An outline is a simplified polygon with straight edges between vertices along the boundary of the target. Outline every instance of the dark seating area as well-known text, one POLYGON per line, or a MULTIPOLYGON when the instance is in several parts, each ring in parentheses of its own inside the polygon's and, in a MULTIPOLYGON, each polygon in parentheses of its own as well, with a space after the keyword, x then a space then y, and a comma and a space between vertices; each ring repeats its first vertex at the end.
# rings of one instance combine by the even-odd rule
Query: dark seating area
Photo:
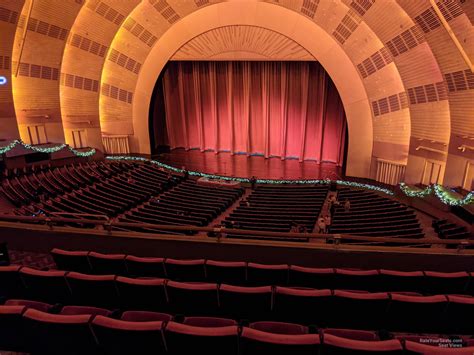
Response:
POLYGON ((125 211, 171 187, 179 181, 178 177, 170 178, 169 174, 150 164, 142 164, 126 162, 108 162, 102 161, 56 167, 47 166, 31 169, 16 170, 2 181, 2 192, 19 208, 14 212, 19 215, 32 215, 56 213, 61 213, 65 216, 74 216, 86 214, 113 217, 125 211))
MULTIPOLYGON (((305 234, 315 231, 315 224, 321 212, 327 216, 325 204, 328 200, 329 185, 261 184, 252 187, 206 186, 198 184, 195 178, 173 172, 148 161, 104 160, 58 166, 43 165, 7 170, 3 174, 0 191, 17 207, 11 212, 20 216, 59 216, 67 218, 85 218, 96 221, 110 219, 112 231, 139 232, 174 235, 194 235, 197 231, 160 229, 151 225, 206 227, 214 221, 227 229, 244 230, 245 234, 208 232, 209 237, 224 236, 228 238, 276 241, 306 242, 310 240, 305 234), (293 236, 252 235, 248 231, 287 233, 291 232, 293 236), (132 224, 124 227, 119 222, 132 224)), ((398 202, 371 191, 337 186, 337 204, 331 210, 332 214, 327 233, 353 236, 419 239, 425 235, 414 210, 398 202), (347 199, 350 203, 350 208, 346 210, 344 203, 347 199)), ((468 239, 470 235, 466 227, 457 225, 445 219, 433 220, 433 226, 441 239, 468 239)), ((432 246, 427 244, 351 240, 343 237, 337 240, 342 243, 380 246, 432 246)), ((94 228, 94 223, 56 222, 60 225, 94 228)), ((45 223, 32 220, 28 223, 45 223)), ((330 237, 326 243, 335 242, 330 237)), ((446 248, 457 248, 454 244, 446 248)))
POLYGON ((424 238, 424 232, 416 216, 415 211, 394 200, 383 197, 375 193, 370 191, 343 188, 338 190, 337 200, 341 203, 335 207, 331 226, 328 231, 331 233, 346 234, 366 236, 380 236, 397 238, 424 238), (349 199, 350 207, 347 211, 344 207, 344 202, 349 199))
MULTIPOLYGON (((355 350, 366 352, 391 349, 406 350, 407 342, 412 342, 413 353, 431 353, 441 341, 450 342, 454 348, 464 346, 464 351, 472 351, 472 320, 474 301, 470 296, 418 296, 399 293, 369 293, 277 287, 248 287, 199 283, 185 283, 152 279, 128 279, 115 276, 115 295, 107 293, 108 303, 97 302, 97 297, 105 288, 97 283, 97 276, 81 275, 84 282, 83 289, 96 297, 85 298, 88 304, 75 303, 83 296, 64 303, 35 299, 33 292, 29 298, 7 298, 0 307, 0 350, 55 354, 129 354, 140 349, 140 354, 172 353, 183 354, 212 346, 211 353, 260 354, 272 350, 277 353, 292 354, 304 348, 304 353, 312 354, 317 350, 327 353, 351 353, 355 350), (134 285, 134 292, 124 292, 121 284, 134 285), (409 313, 417 318, 417 322, 406 322, 409 313)), ((44 281, 53 296, 57 289, 51 281, 44 281)), ((62 279, 65 284, 77 276, 71 272, 62 279)), ((72 295, 77 292, 75 288, 71 288, 72 295)))
POLYGON ((442 354, 467 354, 473 351, 472 338, 460 336, 423 336, 412 334, 395 334, 346 329, 309 327, 301 324, 270 321, 262 321, 247 323, 239 323, 229 318, 211 317, 173 316, 167 313, 144 311, 113 312, 104 308, 51 305, 25 300, 8 300, 5 304, 0 306, 0 329, 3 335, 0 339, 0 349, 7 351, 26 352, 37 354, 185 354, 198 351, 208 354, 302 354, 405 353, 412 354, 440 353, 436 346, 441 342, 454 345, 452 349, 444 348, 442 354))
MULTIPOLYGON (((417 271, 402 271, 379 269, 364 270, 337 268, 314 268, 283 264, 269 265, 243 261, 223 261, 199 259, 185 260, 169 258, 147 257, 140 257, 122 254, 104 254, 86 251, 70 251, 59 249, 52 249, 51 254, 58 269, 64 271, 71 271, 94 275, 118 275, 133 278, 144 278, 148 277, 168 279, 184 282, 201 282, 247 286, 285 286, 302 288, 351 290, 375 292, 414 292, 424 295, 451 294, 468 295, 474 295, 474 282, 473 275, 467 271, 451 272, 417 271)), ((5 270, 4 275, 14 276, 6 272, 14 266, 10 266, 0 270, 5 270)))
MULTIPOLYGON (((126 214, 118 218, 123 222, 130 222, 169 225, 178 225, 205 226, 221 214, 243 194, 244 190, 240 188, 213 187, 199 186, 194 179, 187 179, 175 187, 161 194, 155 198, 149 201, 142 206, 125 213, 126 214)), ((147 231, 142 229, 138 228, 137 230, 147 231)), ((178 234, 183 234, 185 233, 174 232, 178 234)))
MULTIPOLYGON (((279 232, 290 232, 294 223, 307 232, 312 232, 317 218, 324 203, 327 195, 328 186, 257 186, 245 200, 241 201, 239 206, 226 218, 225 225, 232 228, 237 228, 247 230, 279 232)), ((226 237, 233 238, 249 238, 249 237, 230 234, 226 237)))
POLYGON ((434 228, 438 235, 442 239, 466 239, 470 237, 470 234, 466 226, 461 226, 446 219, 435 219, 432 223, 433 228, 434 228))

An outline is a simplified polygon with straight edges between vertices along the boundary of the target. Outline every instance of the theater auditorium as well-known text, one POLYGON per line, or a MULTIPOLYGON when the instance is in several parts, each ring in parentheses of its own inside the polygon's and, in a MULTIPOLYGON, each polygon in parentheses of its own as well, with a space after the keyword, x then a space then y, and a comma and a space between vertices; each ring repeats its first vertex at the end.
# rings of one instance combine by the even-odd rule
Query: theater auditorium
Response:
POLYGON ((179 355, 456 354, 474 355, 474 0, 0 0, 0 354, 14 355, 179 355))

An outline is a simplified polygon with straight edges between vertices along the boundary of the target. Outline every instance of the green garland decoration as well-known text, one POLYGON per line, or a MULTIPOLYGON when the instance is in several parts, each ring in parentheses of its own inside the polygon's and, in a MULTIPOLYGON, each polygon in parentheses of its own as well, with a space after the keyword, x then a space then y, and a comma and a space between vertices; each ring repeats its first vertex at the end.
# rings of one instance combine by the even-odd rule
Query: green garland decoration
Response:
MULTIPOLYGON (((296 185, 309 184, 330 185, 333 181, 329 179, 303 180, 286 180, 264 179, 257 179, 256 182, 260 184, 292 184, 296 185)), ((109 156, 105 159, 112 160, 147 161, 158 166, 175 172, 182 173, 184 170, 153 160, 141 157, 125 156, 109 156)), ((390 195, 394 195, 394 192, 388 189, 368 184, 340 180, 336 180, 336 184, 352 187, 356 187, 381 192, 390 195)), ((246 183, 250 182, 250 178, 233 177, 223 176, 193 171, 188 171, 188 174, 192 176, 204 177, 214 179, 218 179, 228 181, 234 181, 246 183)))
POLYGON ((435 195, 445 204, 452 206, 461 206, 469 204, 474 202, 474 191, 469 192, 464 198, 457 198, 452 196, 449 191, 446 190, 446 188, 440 185, 434 185, 434 187, 435 195))
MULTIPOLYGON (((408 187, 403 181, 400 185, 401 191, 410 197, 417 197, 422 198, 431 195, 434 191, 436 196, 445 204, 452 206, 460 206, 469 204, 474 202, 474 191, 469 192, 465 197, 461 199, 453 197, 450 194, 443 186, 435 184, 424 189, 415 189, 408 187)), ((304 180, 287 180, 283 179, 279 180, 271 179, 257 179, 256 183, 263 184, 293 184, 297 185, 306 184, 312 184, 329 185, 333 181, 328 179, 304 180)), ((147 161, 160 167, 169 170, 180 173, 185 172, 183 170, 158 161, 141 157, 125 156, 109 156, 105 159, 113 160, 147 161)), ((373 185, 342 180, 335 180, 336 184, 352 187, 361 188, 384 193, 390 195, 394 195, 394 192, 388 189, 373 185)), ((215 179, 219 179, 227 181, 234 181, 246 183, 250 182, 250 178, 233 177, 223 176, 193 171, 188 171, 188 175, 215 179)))
POLYGON ((422 198, 426 197, 430 195, 434 192, 435 196, 443 203, 450 206, 463 206, 474 202, 474 191, 469 192, 464 198, 453 197, 449 191, 443 186, 438 184, 434 184, 427 187, 425 189, 413 188, 408 187, 405 183, 401 182, 399 186, 402 192, 406 195, 410 197, 415 197, 422 198))
POLYGON ((48 153, 48 154, 57 152, 66 148, 66 147, 75 155, 79 157, 89 157, 95 154, 96 150, 92 148, 86 151, 80 151, 73 148, 65 144, 61 144, 53 147, 39 147, 28 144, 20 140, 15 140, 6 146, 0 148, 0 154, 4 154, 15 148, 17 145, 21 145, 25 148, 37 152, 44 153, 48 153))
POLYGON ((400 188, 405 194, 406 195, 410 197, 417 197, 422 198, 432 194, 433 190, 431 186, 429 186, 424 189, 420 189, 418 188, 414 189, 409 187, 403 182, 401 182, 399 186, 400 186, 400 188))

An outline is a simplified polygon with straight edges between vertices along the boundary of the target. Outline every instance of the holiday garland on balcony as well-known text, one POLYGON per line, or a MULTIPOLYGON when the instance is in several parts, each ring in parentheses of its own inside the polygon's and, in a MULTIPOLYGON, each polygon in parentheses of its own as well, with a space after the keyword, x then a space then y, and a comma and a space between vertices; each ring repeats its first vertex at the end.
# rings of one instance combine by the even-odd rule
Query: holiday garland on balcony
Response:
POLYGON ((469 204, 474 202, 474 191, 469 192, 464 198, 458 198, 453 196, 451 192, 444 187, 440 185, 436 184, 431 185, 423 189, 417 188, 413 188, 409 187, 404 183, 400 183, 400 190, 410 197, 417 197, 422 198, 430 195, 434 192, 435 195, 445 204, 452 206, 461 206, 469 204))
POLYGON ((415 197, 422 198, 431 195, 433 191, 433 187, 429 186, 424 189, 416 188, 411 188, 409 187, 404 183, 403 182, 399 184, 401 191, 406 195, 410 197, 415 197))
MULTIPOLYGON (((334 181, 327 179, 305 180, 287 180, 261 179, 257 179, 255 183, 264 184, 312 184, 329 185, 334 181)), ((122 160, 143 161, 147 161, 158 166, 175 172, 182 173, 184 170, 153 160, 141 157, 123 156, 108 156, 107 159, 112 160, 122 160)), ((394 193, 388 189, 373 185, 355 182, 340 180, 335 180, 337 184, 353 187, 357 187, 381 192, 390 195, 394 195, 394 193)), ((189 176, 195 176, 228 181, 234 181, 246 183, 250 182, 250 178, 233 177, 223 176, 193 171, 188 171, 189 176)))
POLYGON ((61 144, 56 146, 50 147, 41 147, 35 146, 25 143, 20 140, 15 140, 6 146, 0 148, 0 155, 8 152, 15 148, 18 145, 20 145, 27 149, 37 152, 44 153, 48 153, 48 154, 57 152, 66 148, 67 148, 75 155, 79 157, 89 157, 95 154, 97 152, 93 147, 86 151, 80 151, 75 149, 71 147, 66 144, 61 144))
MULTIPOLYGON (((437 197, 444 203, 451 206, 460 206, 469 204, 474 202, 474 191, 469 192, 464 198, 457 198, 452 196, 443 186, 435 184, 424 189, 414 188, 410 188, 404 183, 400 183, 400 190, 410 197, 417 197, 422 198, 430 195, 434 192, 437 197)), ((334 181, 327 179, 305 180, 284 180, 262 179, 257 179, 256 182, 260 184, 318 184, 329 185, 334 181)), ((165 169, 180 173, 185 172, 183 170, 158 161, 141 157, 125 156, 108 156, 107 159, 114 160, 147 161, 165 169)), ((340 185, 351 187, 361 188, 381 192, 390 195, 394 195, 394 192, 388 189, 373 185, 343 180, 335 180, 334 182, 340 185)), ((233 177, 223 176, 193 171, 188 171, 188 174, 192 176, 204 177, 212 179, 219 179, 227 181, 234 181, 246 183, 250 182, 250 178, 233 177)))

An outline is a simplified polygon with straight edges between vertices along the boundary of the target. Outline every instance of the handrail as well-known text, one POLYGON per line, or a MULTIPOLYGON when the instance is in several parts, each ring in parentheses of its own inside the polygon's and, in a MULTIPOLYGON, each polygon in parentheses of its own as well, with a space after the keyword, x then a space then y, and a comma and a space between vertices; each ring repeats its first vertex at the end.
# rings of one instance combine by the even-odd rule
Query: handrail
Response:
POLYGON ((90 214, 74 212, 50 212, 49 215, 61 216, 64 215, 68 216, 69 215, 83 217, 87 217, 102 218, 107 221, 110 221, 110 219, 107 215, 101 214, 90 214))
POLYGON ((223 234, 244 235, 253 236, 264 239, 281 239, 286 242, 290 239, 298 240, 305 239, 318 240, 325 241, 329 240, 339 245, 342 239, 354 241, 405 244, 405 243, 416 244, 421 244, 456 245, 469 246, 474 245, 474 240, 458 239, 443 240, 432 238, 427 238, 413 239, 409 238, 375 237, 359 236, 343 234, 294 233, 288 232, 272 232, 210 227, 200 227, 188 225, 162 225, 146 223, 134 223, 105 220, 96 220, 58 217, 30 216, 0 215, 0 221, 15 222, 43 223, 52 227, 56 223, 92 224, 98 226, 102 226, 111 233, 112 227, 124 228, 129 227, 135 228, 139 227, 165 231, 183 231, 206 232, 214 232, 218 234, 216 240, 221 241, 222 237, 218 236, 223 234))

